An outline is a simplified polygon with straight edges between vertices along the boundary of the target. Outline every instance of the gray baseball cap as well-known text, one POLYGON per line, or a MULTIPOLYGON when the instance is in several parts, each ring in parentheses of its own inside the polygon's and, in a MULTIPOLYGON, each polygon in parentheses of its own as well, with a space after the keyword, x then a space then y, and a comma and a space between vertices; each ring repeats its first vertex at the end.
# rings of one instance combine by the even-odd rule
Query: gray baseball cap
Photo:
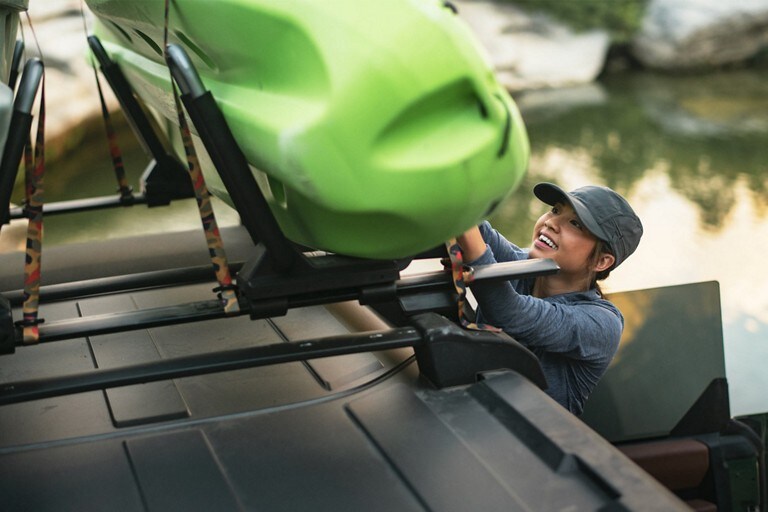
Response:
POLYGON ((584 226, 599 239, 604 241, 616 260, 611 269, 615 268, 634 252, 639 244, 643 231, 641 222, 627 201, 620 195, 610 188, 598 186, 586 186, 567 192, 552 183, 538 183, 533 190, 535 195, 546 204, 553 205, 564 201, 571 205, 584 226))

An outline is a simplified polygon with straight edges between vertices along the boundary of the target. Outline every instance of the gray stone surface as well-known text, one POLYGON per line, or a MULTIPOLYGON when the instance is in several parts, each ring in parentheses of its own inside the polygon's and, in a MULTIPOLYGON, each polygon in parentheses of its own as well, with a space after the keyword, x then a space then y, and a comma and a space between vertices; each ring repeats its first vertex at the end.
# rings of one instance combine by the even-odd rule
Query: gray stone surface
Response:
POLYGON ((455 2, 461 18, 465 20, 487 52, 500 82, 511 91, 551 87, 570 86, 592 82, 603 68, 611 39, 606 31, 593 31, 576 33, 564 25, 543 14, 529 14, 509 4, 485 0, 460 0, 455 2))
POLYGON ((633 42, 632 50, 637 59, 647 67, 668 70, 707 68, 744 61, 768 46, 768 0, 651 0, 648 7, 640 32, 633 42))
MULTIPOLYGON (((85 120, 100 114, 100 105, 86 37, 89 33, 92 17, 86 7, 85 20, 81 14, 81 0, 31 0, 28 15, 22 14, 21 18, 27 58, 37 57, 42 53, 46 71, 45 85, 46 89, 46 146, 48 151, 59 152, 72 144, 72 137, 77 138, 77 130, 72 131, 85 120), (29 19, 33 25, 30 29, 29 19)), ((110 108, 117 108, 117 102, 106 87, 105 97, 110 108)))

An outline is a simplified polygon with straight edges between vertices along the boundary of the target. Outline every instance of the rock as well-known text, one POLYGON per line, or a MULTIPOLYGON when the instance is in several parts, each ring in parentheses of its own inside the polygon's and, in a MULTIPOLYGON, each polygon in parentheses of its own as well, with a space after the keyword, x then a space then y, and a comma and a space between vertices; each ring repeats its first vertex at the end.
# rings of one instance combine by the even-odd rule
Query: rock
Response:
MULTIPOLYGON (((28 13, 34 29, 34 36, 25 13, 21 16, 25 45, 25 58, 40 57, 41 52, 45 68, 46 118, 46 150, 54 157, 75 145, 78 134, 77 128, 85 121, 101 115, 101 108, 87 41, 86 25, 90 28, 92 17, 86 7, 84 23, 80 0, 48 0, 44 1, 30 1, 28 13)), ((112 94, 105 80, 100 76, 105 93, 105 98, 111 110, 118 108, 118 103, 112 94)), ((37 106, 33 113, 37 117, 37 106)))
POLYGON ((632 53, 641 63, 650 68, 666 70, 710 68, 743 61, 755 55, 768 45, 768 0, 651 0, 645 15, 641 29, 632 44, 632 53))
POLYGON ((592 82, 603 69, 610 42, 609 34, 603 30, 576 33, 564 25, 543 14, 530 14, 510 4, 483 0, 459 0, 454 2, 461 18, 465 20, 488 54, 500 82, 511 91, 536 88, 569 86, 592 82))
POLYGON ((28 221, 25 219, 15 219, 4 225, 0 226, 0 254, 11 252, 15 252, 24 251, 26 244, 26 238, 28 221))

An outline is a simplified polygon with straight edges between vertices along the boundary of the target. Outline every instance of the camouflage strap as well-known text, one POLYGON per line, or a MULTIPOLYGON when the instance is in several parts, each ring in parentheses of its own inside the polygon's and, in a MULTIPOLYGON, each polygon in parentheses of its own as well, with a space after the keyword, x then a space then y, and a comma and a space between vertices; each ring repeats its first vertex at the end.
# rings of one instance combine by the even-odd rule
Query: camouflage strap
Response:
POLYGON ((39 115, 34 153, 33 157, 31 140, 28 134, 24 151, 26 204, 24 208, 25 214, 28 218, 27 242, 26 246, 23 313, 23 319, 19 324, 23 329, 23 343, 28 344, 37 343, 39 339, 39 331, 38 324, 44 321, 38 317, 42 240, 43 236, 44 164, 45 89, 45 78, 44 73, 42 79, 39 115))
POLYGON ((458 317, 461 326, 468 329, 477 330, 485 330, 495 332, 501 332, 501 329, 486 324, 470 322, 466 317, 465 312, 466 287, 474 278, 474 273, 472 268, 463 264, 463 257, 461 249, 459 245, 455 239, 452 239, 445 244, 449 255, 450 269, 452 274, 454 286, 458 296, 457 302, 458 308, 458 317))
MULTIPOLYGON (((171 85, 178 117, 182 141, 184 146, 190 176, 193 186, 210 256, 219 286, 214 291, 218 292, 226 314, 238 312, 239 306, 236 287, 233 283, 223 243, 213 209, 209 192, 199 165, 199 161, 195 150, 190 131, 173 77, 171 75, 171 85)), ((169 0, 165 0, 164 52, 168 45, 169 0)))
POLYGON ((132 202, 133 198, 132 189, 129 185, 126 175, 121 151, 117 141, 117 137, 105 99, 96 67, 92 59, 91 63, 93 67, 95 79, 100 100, 102 115, 105 127, 112 164, 118 185, 118 191, 123 202, 132 202))
MULTIPOLYGON (((113 169, 117 180, 121 203, 126 204, 133 203, 134 197, 126 176, 121 150, 117 142, 116 132, 106 102, 94 59, 91 57, 91 64, 93 71, 101 106, 101 110, 105 128, 109 150, 112 162, 113 169)), ((83 2, 81 0, 80 5, 80 9, 84 32, 87 39, 88 30, 83 2)))
POLYGON ((236 290, 232 280, 223 243, 212 206, 211 197, 200 169, 197 155, 194 148, 190 131, 176 90, 174 86, 174 95, 181 131, 181 135, 185 151, 190 177, 192 181, 210 256, 219 286, 216 290, 219 294, 224 306, 225 313, 233 313, 239 311, 236 290))

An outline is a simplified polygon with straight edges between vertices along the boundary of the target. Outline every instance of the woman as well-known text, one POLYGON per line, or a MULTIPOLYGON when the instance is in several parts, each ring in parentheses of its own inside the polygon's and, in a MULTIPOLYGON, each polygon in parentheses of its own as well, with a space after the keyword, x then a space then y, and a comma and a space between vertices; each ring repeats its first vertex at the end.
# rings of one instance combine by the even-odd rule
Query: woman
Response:
POLYGON ((465 232, 457 240, 462 249, 465 262, 476 265, 531 258, 551 258, 560 266, 559 274, 543 277, 492 283, 477 282, 472 285, 472 291, 478 303, 478 321, 498 327, 534 352, 539 358, 549 386, 546 393, 576 415, 581 414, 586 399, 605 371, 617 349, 623 328, 623 315, 611 302, 603 298, 597 281, 604 279, 637 248, 643 231, 641 222, 625 199, 609 188, 593 186, 582 187, 569 193, 550 183, 540 183, 534 187, 534 195, 553 208, 539 218, 535 225, 530 249, 522 249, 508 241, 486 222, 465 232))

